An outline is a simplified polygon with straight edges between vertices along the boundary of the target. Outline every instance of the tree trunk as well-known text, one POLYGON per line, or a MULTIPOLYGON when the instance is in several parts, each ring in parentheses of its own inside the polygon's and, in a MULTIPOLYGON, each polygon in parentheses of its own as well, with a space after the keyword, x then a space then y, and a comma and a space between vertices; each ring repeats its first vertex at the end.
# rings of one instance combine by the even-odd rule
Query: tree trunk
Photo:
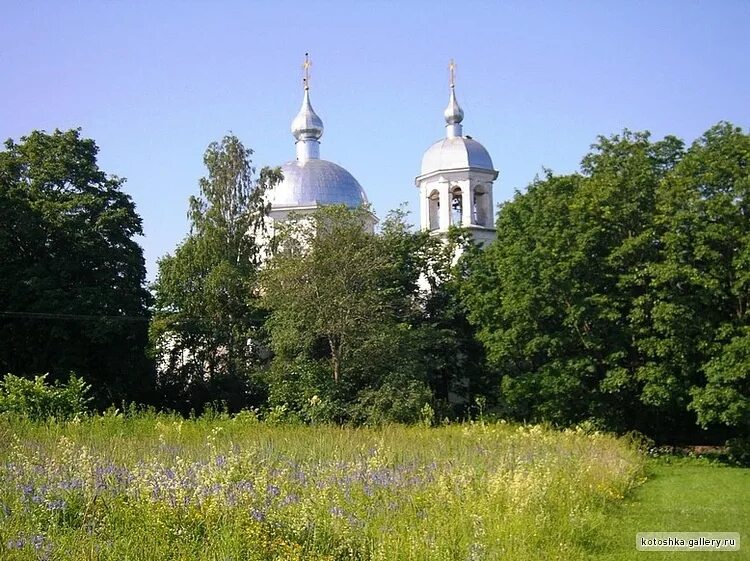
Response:
POLYGON ((341 348, 333 338, 329 338, 329 345, 331 352, 331 365, 332 363, 334 381, 337 382, 339 381, 340 369, 340 362, 341 348))

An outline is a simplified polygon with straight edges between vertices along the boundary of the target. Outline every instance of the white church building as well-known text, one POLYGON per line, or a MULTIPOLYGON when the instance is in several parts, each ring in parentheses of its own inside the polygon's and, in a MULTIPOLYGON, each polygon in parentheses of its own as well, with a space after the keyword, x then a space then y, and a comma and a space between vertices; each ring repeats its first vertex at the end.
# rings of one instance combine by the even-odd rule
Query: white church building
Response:
MULTIPOLYGON (((414 181, 419 190, 420 226, 436 235, 445 235, 451 226, 460 226, 469 230, 477 242, 483 244, 495 239, 493 193, 493 184, 498 174, 486 149, 470 136, 463 134, 462 122, 464 114, 456 99, 454 73, 455 65, 450 63, 450 95, 448 105, 444 112, 446 127, 445 138, 440 139, 427 149, 422 159, 421 172, 414 181)), ((273 237, 276 224, 286 221, 290 213, 301 215, 309 214, 324 205, 343 204, 353 209, 368 204, 366 193, 354 176, 338 164, 320 158, 320 140, 324 130, 322 120, 313 109, 310 99, 308 68, 310 64, 306 57, 302 106, 291 124, 291 131, 295 140, 296 158, 282 165, 283 180, 268 192, 270 207, 267 236, 273 237)), ((372 221, 366 226, 372 231, 378 219, 372 214, 372 221)))

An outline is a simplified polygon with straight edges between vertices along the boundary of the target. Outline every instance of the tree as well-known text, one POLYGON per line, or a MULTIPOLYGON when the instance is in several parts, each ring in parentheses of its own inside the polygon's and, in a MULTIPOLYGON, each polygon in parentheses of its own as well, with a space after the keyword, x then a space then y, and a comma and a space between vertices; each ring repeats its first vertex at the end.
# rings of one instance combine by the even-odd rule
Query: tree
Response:
POLYGON ((92 385, 97 405, 102 406, 124 399, 146 399, 150 385, 150 372, 144 351, 150 297, 144 287, 145 267, 142 250, 133 238, 142 234, 142 224, 131 198, 121 190, 125 179, 107 175, 98 168, 96 157, 98 150, 94 140, 82 138, 79 130, 53 132, 35 131, 16 142, 8 140, 0 154, 0 252, 4 256, 0 263, 0 338, 0 371, 29 376, 49 372, 54 379, 64 378, 73 370, 92 385))
POLYGON ((650 327, 653 344, 647 349, 656 362, 673 377, 687 372, 692 382, 685 400, 703 427, 729 427, 746 438, 750 437, 750 316, 748 312, 750 290, 750 135, 727 123, 718 123, 694 143, 666 181, 658 201, 658 226, 663 240, 660 259, 650 270, 654 291, 650 327))
POLYGON ((271 310, 270 329, 275 352, 280 355, 292 356, 303 350, 308 350, 322 340, 327 347, 330 367, 334 381, 338 382, 347 369, 348 361, 369 329, 383 322, 386 316, 387 303, 378 290, 378 281, 385 273, 388 264, 378 246, 375 236, 364 229, 370 214, 366 209, 350 210, 342 206, 328 206, 311 215, 294 218, 283 227, 278 243, 279 248, 262 277, 261 285, 266 305, 271 310))
POLYGON ((571 210, 573 194, 579 189, 580 176, 556 177, 549 174, 545 179, 536 181, 525 194, 518 193, 512 201, 502 206, 497 221, 497 238, 474 263, 471 274, 462 287, 464 300, 469 310, 469 318, 478 328, 478 336, 485 346, 490 363, 500 374, 501 405, 503 413, 520 419, 567 421, 586 416, 587 394, 591 387, 586 378, 588 365, 581 362, 582 342, 574 324, 567 323, 566 318, 574 303, 569 292, 584 268, 585 258, 576 251, 571 210))
POLYGON ((201 409, 206 402, 223 400, 234 410, 262 400, 261 391, 250 377, 256 362, 263 316, 257 305, 258 295, 255 289, 255 281, 262 257, 264 219, 267 212, 264 193, 281 179, 279 169, 262 168, 257 181, 250 157, 253 150, 246 149, 236 136, 228 135, 220 141, 210 144, 203 158, 209 174, 200 180, 200 197, 191 197, 188 215, 191 223, 190 233, 172 255, 168 255, 159 261, 159 272, 154 288, 156 299, 155 315, 150 329, 151 341, 160 372, 160 386, 172 407, 201 409))
POLYGON ((409 243, 399 244, 391 237, 369 233, 365 226, 372 218, 366 209, 348 209, 342 206, 330 206, 318 210, 314 215, 300 216, 288 223, 281 233, 277 252, 260 278, 264 300, 270 311, 268 326, 275 355, 269 380, 271 406, 282 406, 308 420, 349 421, 357 423, 414 422, 431 397, 426 378, 419 333, 409 322, 418 303, 416 297, 421 255, 407 251, 409 243))
POLYGON ((502 206, 497 222, 498 238, 478 260, 463 290, 472 320, 478 327, 490 360, 501 373, 501 400, 506 413, 521 418, 552 421, 567 424, 592 418, 610 428, 648 428, 659 407, 672 411, 674 401, 657 402, 644 401, 644 385, 638 374, 644 357, 634 342, 635 331, 631 321, 632 305, 648 290, 640 277, 658 247, 653 235, 655 196, 661 180, 679 159, 683 145, 672 137, 652 144, 647 133, 626 133, 602 139, 583 160, 582 173, 558 177, 549 172, 530 186, 528 191, 502 206))
POLYGON ((464 310, 457 297, 455 255, 458 246, 469 247, 466 232, 455 231, 447 241, 423 231, 412 232, 403 209, 389 213, 377 234, 369 234, 362 226, 370 218, 366 209, 350 210, 343 207, 325 207, 312 216, 297 217, 280 236, 279 249, 261 278, 265 301, 271 311, 268 324, 275 356, 269 382, 271 406, 283 406, 307 419, 378 423, 388 421, 412 422, 420 418, 426 404, 443 416, 463 415, 473 395, 487 389, 480 383, 485 372, 482 350, 465 318, 464 310), (459 395, 466 401, 461 404, 448 402, 459 395))
POLYGON ((750 221, 746 202, 750 185, 750 136, 728 123, 719 123, 687 150, 674 136, 653 143, 647 133, 630 133, 601 139, 583 160, 581 173, 559 177, 550 173, 502 207, 498 220, 498 239, 478 260, 464 290, 471 320, 477 325, 491 361, 502 373, 501 398, 508 414, 571 424, 587 418, 614 430, 639 429, 663 441, 719 439, 730 434, 747 435, 750 427, 749 329, 747 304, 750 293, 750 221))
POLYGON ((467 230, 453 227, 446 236, 436 236, 423 229, 413 231, 407 223, 407 214, 402 208, 388 214, 383 222, 380 234, 380 242, 390 265, 382 284, 392 310, 401 323, 407 326, 410 337, 408 353, 415 359, 414 372, 421 372, 432 393, 432 405, 439 418, 464 418, 473 413, 470 409, 478 396, 493 401, 496 394, 487 365, 483 346, 476 337, 476 329, 468 322, 466 308, 460 296, 460 287, 480 250, 467 230))

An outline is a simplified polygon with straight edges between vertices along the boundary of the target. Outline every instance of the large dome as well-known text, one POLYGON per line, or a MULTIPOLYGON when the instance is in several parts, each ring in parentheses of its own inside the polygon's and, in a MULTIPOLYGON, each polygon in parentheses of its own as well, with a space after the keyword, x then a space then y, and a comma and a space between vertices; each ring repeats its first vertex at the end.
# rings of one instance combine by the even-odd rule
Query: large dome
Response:
POLYGON ((472 168, 494 171, 493 164, 488 152, 480 143, 468 137, 462 136, 455 136, 442 139, 433 144, 425 153, 422 159, 421 176, 440 170, 448 170, 472 168))
POLYGON ((273 208, 300 207, 334 204, 344 204, 351 208, 355 208, 368 203, 365 192, 358 182, 347 170, 332 162, 319 159, 308 159, 302 161, 298 160, 285 163, 281 168, 284 179, 269 192, 269 199, 273 208))

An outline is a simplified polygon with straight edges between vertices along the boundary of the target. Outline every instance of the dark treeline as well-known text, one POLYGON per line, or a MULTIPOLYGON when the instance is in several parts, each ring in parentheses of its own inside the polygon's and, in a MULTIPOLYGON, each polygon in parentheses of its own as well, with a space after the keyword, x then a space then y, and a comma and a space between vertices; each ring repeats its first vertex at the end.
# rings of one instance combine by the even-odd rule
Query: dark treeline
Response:
POLYGON ((48 372, 52 381, 68 377, 71 371, 77 372, 96 388, 96 405, 100 407, 124 400, 147 400, 153 397, 149 361, 143 352, 147 342, 150 295, 145 286, 146 273, 142 250, 133 237, 142 234, 141 220, 130 197, 122 191, 123 179, 107 176, 96 164, 97 147, 92 140, 82 138, 77 130, 50 134, 36 131, 16 143, 9 139, 0 153, 0 372, 29 376, 48 372))
POLYGON ((662 442, 717 442, 750 434, 750 216, 750 134, 721 122, 689 147, 673 136, 655 142, 644 132, 601 138, 583 159, 579 173, 561 176, 548 172, 499 208, 496 241, 480 250, 458 228, 447 241, 407 227, 403 211, 388 214, 374 234, 367 232, 373 216, 365 209, 327 208, 313 216, 293 217, 267 240, 264 192, 280 179, 279 171, 265 168, 256 175, 247 149, 233 135, 209 146, 204 159, 207 174, 189 205, 190 231, 174 252, 160 260, 157 281, 146 291, 143 252, 134 240, 142 224, 120 178, 107 177, 96 165, 96 145, 76 132, 33 133, 17 142, 7 141, 0 160, 0 370, 28 377, 48 372, 54 381, 76 373, 93 387, 96 408, 132 401, 190 413, 214 404, 232 411, 253 407, 268 417, 306 422, 435 422, 484 415, 567 426, 581 423, 618 433, 636 429, 662 442))

